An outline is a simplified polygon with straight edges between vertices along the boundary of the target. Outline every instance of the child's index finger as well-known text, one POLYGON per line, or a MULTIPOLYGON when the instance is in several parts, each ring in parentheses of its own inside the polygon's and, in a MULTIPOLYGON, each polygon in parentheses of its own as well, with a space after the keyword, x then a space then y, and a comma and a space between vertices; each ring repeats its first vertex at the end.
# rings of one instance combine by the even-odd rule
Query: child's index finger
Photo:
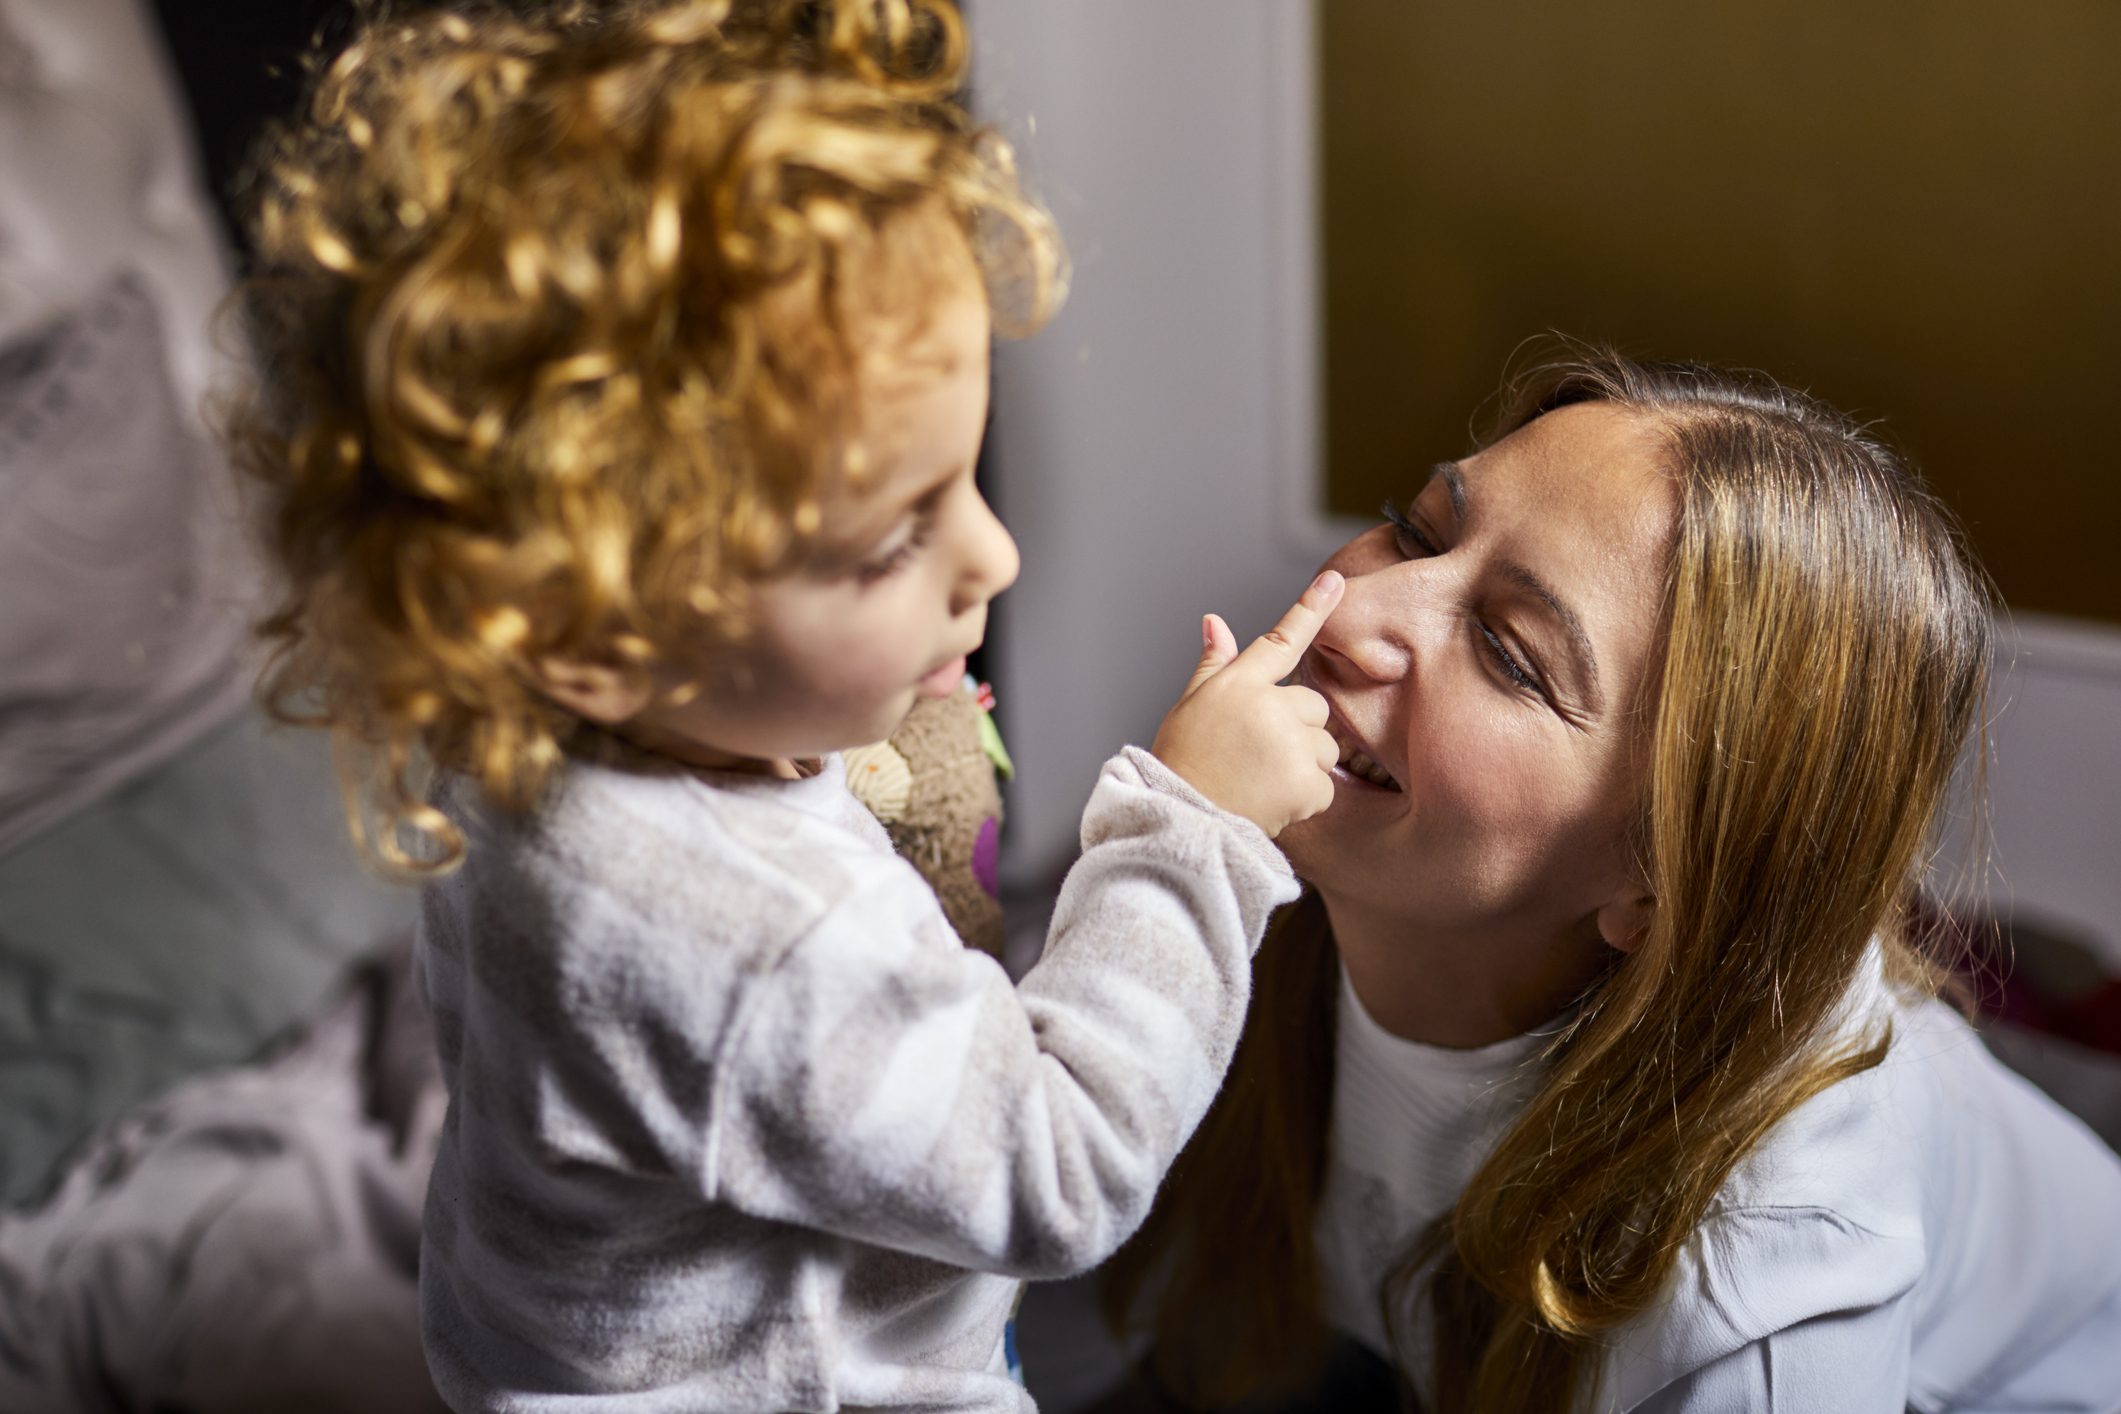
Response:
POLYGON ((1337 571, 1327 570, 1321 573, 1274 627, 1250 644, 1230 667, 1256 673, 1271 682, 1278 682, 1293 670, 1343 596, 1345 581, 1337 571))

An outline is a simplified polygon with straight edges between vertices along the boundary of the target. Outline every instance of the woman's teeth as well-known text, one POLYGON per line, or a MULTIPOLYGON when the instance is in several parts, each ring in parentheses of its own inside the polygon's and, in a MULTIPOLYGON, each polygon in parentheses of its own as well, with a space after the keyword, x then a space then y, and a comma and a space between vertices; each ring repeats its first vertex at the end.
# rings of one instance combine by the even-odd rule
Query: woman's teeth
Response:
POLYGON ((1372 784, 1398 793, 1401 788, 1394 778, 1358 747, 1343 743, 1340 764, 1342 768, 1372 784))

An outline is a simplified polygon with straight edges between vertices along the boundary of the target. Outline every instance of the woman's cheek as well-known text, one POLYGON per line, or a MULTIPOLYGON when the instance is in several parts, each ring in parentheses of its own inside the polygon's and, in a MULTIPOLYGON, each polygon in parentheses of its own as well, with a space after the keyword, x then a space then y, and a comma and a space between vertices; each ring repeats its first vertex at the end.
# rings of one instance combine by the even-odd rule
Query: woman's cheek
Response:
POLYGON ((1571 760, 1547 752, 1521 754, 1502 763, 1493 797, 1491 825, 1498 872, 1513 878, 1517 892, 1573 899, 1599 871, 1622 824, 1571 760))
POLYGON ((1521 725, 1486 702, 1474 700, 1452 715, 1451 729, 1435 732, 1427 743, 1415 743, 1409 759, 1422 767, 1410 773, 1408 787, 1422 813, 1469 844, 1513 854, 1544 834, 1558 805, 1548 773, 1541 768, 1534 742, 1527 741, 1521 725))

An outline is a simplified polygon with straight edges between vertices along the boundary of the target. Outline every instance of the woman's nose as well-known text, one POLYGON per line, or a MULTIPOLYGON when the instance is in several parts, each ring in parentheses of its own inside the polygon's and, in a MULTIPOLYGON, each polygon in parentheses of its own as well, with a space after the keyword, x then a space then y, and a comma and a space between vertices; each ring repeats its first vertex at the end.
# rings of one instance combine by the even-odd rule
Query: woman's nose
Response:
POLYGON ((1344 598, 1314 639, 1314 647, 1331 662, 1335 672, 1345 676, 1351 671, 1372 682, 1395 683, 1413 672, 1422 598, 1407 565, 1386 570, 1348 575, 1344 598))

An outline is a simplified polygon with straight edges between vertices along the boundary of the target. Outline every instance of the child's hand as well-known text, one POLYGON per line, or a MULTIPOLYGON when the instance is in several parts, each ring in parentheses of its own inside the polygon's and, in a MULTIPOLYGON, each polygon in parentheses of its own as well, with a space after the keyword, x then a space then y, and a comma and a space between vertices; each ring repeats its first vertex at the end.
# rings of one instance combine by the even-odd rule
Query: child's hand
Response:
POLYGON ((1338 757, 1338 746, 1325 729, 1329 710, 1324 698, 1307 687, 1278 685, 1292 670, 1344 593, 1344 579, 1329 570, 1319 576, 1275 627, 1238 654, 1231 632, 1218 616, 1208 614, 1203 624, 1204 653, 1186 691, 1161 724, 1151 752, 1218 806, 1255 822, 1272 838, 1288 824, 1316 815, 1332 803, 1335 789, 1330 773, 1338 757))

